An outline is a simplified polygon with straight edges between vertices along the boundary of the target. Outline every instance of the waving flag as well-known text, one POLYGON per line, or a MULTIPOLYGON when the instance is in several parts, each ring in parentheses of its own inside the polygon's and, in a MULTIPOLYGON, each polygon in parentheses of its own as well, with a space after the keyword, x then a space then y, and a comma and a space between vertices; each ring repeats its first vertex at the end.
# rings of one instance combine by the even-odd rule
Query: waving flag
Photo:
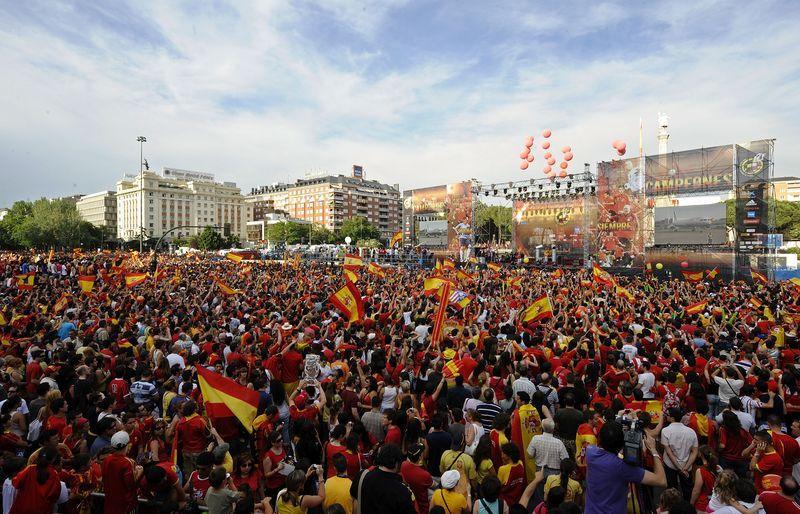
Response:
POLYGON ((753 307, 757 309, 762 307, 763 306, 763 302, 762 302, 757 298, 754 296, 750 298, 749 302, 753 307))
POLYGON ((444 281, 439 292, 440 300, 435 316, 433 330, 431 335, 432 343, 434 344, 438 344, 440 340, 446 316, 447 304, 448 306, 452 286, 450 281, 444 281))
POLYGON ((400 231, 399 231, 393 235, 390 241, 389 247, 393 247, 403 240, 403 234, 402 230, 400 231))
POLYGON ((259 403, 259 392, 241 385, 231 379, 210 371, 200 365, 197 369, 198 382, 202 394, 206 412, 211 420, 234 417, 238 419, 248 432, 252 432, 252 423, 256 416, 259 403))
POLYGON ((704 275, 703 271, 697 271, 697 272, 682 270, 681 273, 686 281, 694 283, 702 281, 704 275))
POLYGON ((559 279, 563 277, 563 272, 561 268, 557 268, 552 274, 552 277, 555 279, 559 279))
POLYGON ((234 289, 218 278, 213 278, 218 287, 221 292, 227 295, 234 295, 242 293, 240 290, 234 289))
POLYGON ((357 283, 360 277, 359 276, 356 272, 351 270, 347 268, 343 268, 343 274, 345 278, 349 283, 353 283, 353 284, 357 283))
POLYGON ((688 314, 696 314, 702 312, 707 306, 709 302, 701 301, 702 302, 697 302, 690 305, 686 307, 685 312, 688 314))
POLYGON ((239 263, 243 260, 243 256, 240 255, 233 252, 227 252, 225 256, 226 259, 239 263))
POLYGON ((514 288, 520 288, 521 286, 522 281, 522 277, 510 277, 512 278, 508 278, 505 282, 509 287, 514 288))
POLYGON ((618 284, 616 284, 616 294, 620 297, 627 299, 627 300, 632 301, 635 299, 634 295, 627 290, 627 289, 623 287, 618 284))
POLYGON ((58 313, 66 308, 69 302, 70 295, 64 292, 59 299, 55 303, 53 307, 54 313, 58 313))
POLYGON ((445 257, 442 261, 442 265, 444 269, 454 269, 455 267, 455 262, 449 258, 445 257))
POLYGON ((343 266, 348 269, 355 269, 359 268, 363 266, 363 261, 361 257, 355 254, 345 254, 343 266))
POLYGON ((444 283, 450 283, 452 286, 452 281, 448 279, 439 277, 432 277, 424 280, 424 294, 429 296, 437 293, 444 283))
POLYGON ((354 284, 348 281, 344 286, 329 297, 329 301, 347 316, 348 321, 353 322, 357 321, 363 318, 364 314, 364 308, 360 293, 354 284))
POLYGON ((125 275, 125 283, 127 288, 132 288, 144 283, 148 275, 145 273, 129 273, 125 275))
POLYGON ((605 270, 595 263, 593 266, 593 277, 595 282, 604 285, 609 286, 613 286, 615 283, 615 281, 611 274, 605 270))
POLYGON ((707 270, 706 273, 708 279, 712 280, 716 278, 718 276, 719 272, 718 267, 715 267, 711 270, 707 270))
POLYGON ((93 289, 96 279, 96 275, 85 275, 78 277, 78 283, 83 293, 91 293, 93 289))
POLYGON ((796 277, 789 279, 789 282, 796 287, 800 288, 800 278, 796 277))
POLYGON ((496 263, 487 263, 487 267, 493 271, 498 272, 501 270, 501 265, 496 263))
POLYGON ((474 280, 474 277, 468 273, 460 269, 456 270, 456 276, 458 280, 465 281, 470 281, 474 280))
POLYGON ((372 262, 370 262, 367 267, 367 271, 372 274, 382 278, 386 277, 385 276, 385 272, 383 268, 384 267, 382 267, 376 263, 372 262))
POLYGON ((18 290, 32 290, 34 286, 35 282, 35 273, 27 273, 25 274, 16 275, 18 290))
POLYGON ((554 316, 553 315, 552 307, 548 295, 543 295, 535 300, 522 314, 522 319, 523 323, 529 323, 534 322, 554 316))
POLYGON ((455 306, 460 310, 464 308, 472 301, 472 297, 463 291, 457 290, 450 294, 449 303, 455 306))
POLYGON ((754 281, 755 282, 759 282, 765 284, 769 281, 768 280, 767 276, 751 268, 751 275, 754 281))

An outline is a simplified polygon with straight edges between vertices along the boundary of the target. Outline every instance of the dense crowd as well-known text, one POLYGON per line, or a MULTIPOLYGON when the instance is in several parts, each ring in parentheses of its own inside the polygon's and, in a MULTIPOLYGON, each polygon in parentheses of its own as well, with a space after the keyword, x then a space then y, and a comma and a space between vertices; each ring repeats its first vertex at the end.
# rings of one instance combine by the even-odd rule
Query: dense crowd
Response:
POLYGON ((614 287, 594 281, 590 270, 545 271, 464 263, 460 272, 385 267, 380 274, 360 272, 356 285, 364 301, 364 318, 351 323, 327 299, 345 283, 341 266, 315 263, 235 262, 214 256, 159 256, 157 271, 136 287, 126 287, 124 274, 149 270, 149 257, 131 253, 41 254, 0 252, 0 448, 3 514, 168 512, 258 513, 552 514, 645 512, 800 513, 795 497, 800 477, 800 403, 797 287, 790 283, 727 283, 715 278, 696 284, 644 275, 618 279, 614 287), (250 426, 207 410, 195 371, 202 366, 259 393, 258 411, 250 426), (450 279, 471 301, 447 308, 440 342, 431 339, 441 298, 423 291, 423 280, 435 273, 450 279), (546 294, 553 313, 525 323, 525 308, 546 294), (33 286, 20 288, 19 274, 35 273, 33 286), (91 291, 81 290, 79 277, 96 277, 91 291), (225 295, 220 282, 236 291, 225 295))

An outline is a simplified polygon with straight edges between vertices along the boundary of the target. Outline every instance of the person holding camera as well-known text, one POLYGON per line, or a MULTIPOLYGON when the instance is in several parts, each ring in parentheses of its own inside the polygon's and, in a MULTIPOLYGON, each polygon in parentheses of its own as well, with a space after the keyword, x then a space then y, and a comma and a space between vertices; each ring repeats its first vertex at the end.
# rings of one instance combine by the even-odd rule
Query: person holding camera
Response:
POLYGON ((645 434, 643 438, 645 448, 654 458, 654 471, 649 471, 637 466, 627 465, 619 455, 626 443, 622 424, 616 421, 610 421, 605 423, 598 433, 598 446, 589 446, 586 451, 587 471, 586 503, 585 514, 601 514, 613 512, 625 512, 630 483, 665 487, 667 482, 661 456, 656 450, 655 438, 645 434))

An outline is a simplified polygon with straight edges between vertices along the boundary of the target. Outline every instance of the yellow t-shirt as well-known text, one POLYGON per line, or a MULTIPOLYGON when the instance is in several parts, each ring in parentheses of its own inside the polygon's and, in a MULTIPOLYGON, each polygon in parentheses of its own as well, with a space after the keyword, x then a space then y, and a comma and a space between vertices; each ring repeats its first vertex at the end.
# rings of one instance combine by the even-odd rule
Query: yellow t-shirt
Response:
MULTIPOLYGON (((571 478, 568 481, 568 485, 565 496, 565 501, 576 501, 576 498, 583 492, 579 482, 571 478)), ((556 486, 560 486, 560 475, 552 475, 547 477, 547 479, 544 488, 545 497, 548 494, 549 490, 556 486)))
POLYGON ((477 475, 473 459, 465 453, 452 450, 446 450, 442 455, 439 468, 442 473, 450 469, 458 470, 462 475, 462 479, 464 474, 468 480, 475 480, 477 475), (454 462, 458 456, 458 461, 454 463, 454 462))
POLYGON ((485 478, 490 475, 493 468, 493 463, 491 459, 485 459, 477 466, 476 477, 476 483, 482 483, 485 478))
POLYGON ((444 508, 446 512, 453 514, 460 514, 467 506, 466 498, 462 494, 452 491, 440 488, 435 491, 430 502, 431 506, 440 506, 444 508))
POLYGON ((347 514, 352 514, 353 508, 353 501, 349 491, 352 483, 351 479, 344 477, 334 476, 325 481, 325 498, 323 504, 326 510, 332 505, 336 503, 340 504, 344 509, 347 514))

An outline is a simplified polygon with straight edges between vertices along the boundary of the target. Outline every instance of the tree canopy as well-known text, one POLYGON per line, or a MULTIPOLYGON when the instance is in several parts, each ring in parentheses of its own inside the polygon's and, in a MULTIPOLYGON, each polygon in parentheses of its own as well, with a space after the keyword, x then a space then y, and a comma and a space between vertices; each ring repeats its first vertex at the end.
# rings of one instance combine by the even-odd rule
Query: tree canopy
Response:
POLYGON ((379 230, 364 217, 357 216, 343 221, 339 234, 341 240, 349 236, 354 243, 360 240, 375 239, 380 240, 381 235, 379 230))
POLYGON ((92 246, 101 242, 103 235, 101 229, 83 220, 72 201, 61 199, 55 200, 41 199, 33 202, 21 201, 15 202, 0 224, 0 245, 7 248, 45 248, 53 246, 66 247, 92 246))

